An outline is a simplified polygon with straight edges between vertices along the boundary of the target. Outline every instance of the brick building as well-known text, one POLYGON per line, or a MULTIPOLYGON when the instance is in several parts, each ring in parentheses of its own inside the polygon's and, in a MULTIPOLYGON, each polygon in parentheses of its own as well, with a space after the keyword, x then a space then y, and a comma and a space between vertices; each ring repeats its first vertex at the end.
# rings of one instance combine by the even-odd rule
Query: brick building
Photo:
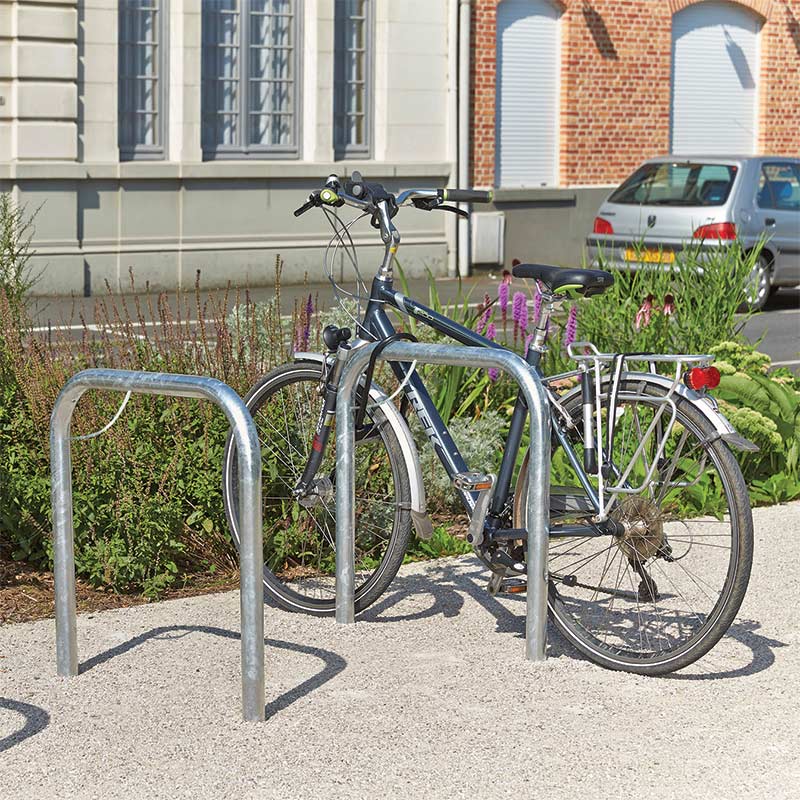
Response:
POLYGON ((575 262, 595 210, 611 186, 619 182, 647 157, 672 152, 800 153, 800 0, 479 0, 472 1, 472 107, 471 174, 475 186, 497 186, 498 209, 505 211, 507 256, 547 258, 557 263, 575 262), (553 226, 567 226, 570 241, 553 243, 553 226))

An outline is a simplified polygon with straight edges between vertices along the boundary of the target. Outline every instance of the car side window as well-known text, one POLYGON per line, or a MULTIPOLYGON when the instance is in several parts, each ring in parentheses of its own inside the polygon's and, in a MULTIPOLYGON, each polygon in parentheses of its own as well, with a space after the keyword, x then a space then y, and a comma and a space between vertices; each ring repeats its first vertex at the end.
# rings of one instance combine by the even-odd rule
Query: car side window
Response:
POLYGON ((800 166, 789 162, 772 162, 763 164, 758 184, 757 203, 760 208, 791 211, 800 211, 800 166))

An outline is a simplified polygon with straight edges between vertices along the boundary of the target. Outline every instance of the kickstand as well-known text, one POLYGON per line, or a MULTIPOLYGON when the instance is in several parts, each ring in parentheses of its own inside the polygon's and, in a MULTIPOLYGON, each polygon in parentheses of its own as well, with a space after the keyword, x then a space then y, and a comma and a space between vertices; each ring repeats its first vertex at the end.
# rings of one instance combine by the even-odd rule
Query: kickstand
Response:
POLYGON ((491 596, 496 596, 500 590, 502 586, 505 575, 505 571, 501 572, 493 572, 488 582, 487 590, 491 596))
POLYGON ((645 602, 655 602, 660 599, 660 595, 656 583, 647 571, 641 561, 638 559, 629 559, 629 563, 641 579, 638 589, 638 600, 645 602))

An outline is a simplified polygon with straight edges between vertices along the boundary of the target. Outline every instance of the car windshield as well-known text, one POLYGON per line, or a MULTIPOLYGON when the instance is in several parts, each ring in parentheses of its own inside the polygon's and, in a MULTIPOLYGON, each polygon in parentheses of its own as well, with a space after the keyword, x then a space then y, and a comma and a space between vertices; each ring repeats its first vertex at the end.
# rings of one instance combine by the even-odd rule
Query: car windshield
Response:
POLYGON ((609 202, 622 204, 673 206, 718 206, 726 202, 737 172, 737 167, 732 165, 685 163, 649 163, 642 166, 621 185, 609 198, 609 202))

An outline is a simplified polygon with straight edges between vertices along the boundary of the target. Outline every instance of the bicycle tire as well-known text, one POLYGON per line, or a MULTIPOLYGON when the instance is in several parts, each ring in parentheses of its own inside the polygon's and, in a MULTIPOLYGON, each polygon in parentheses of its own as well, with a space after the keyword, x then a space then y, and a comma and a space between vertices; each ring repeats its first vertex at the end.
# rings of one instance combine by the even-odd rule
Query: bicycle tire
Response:
MULTIPOLYGON (((358 614, 378 599, 390 585, 403 561, 411 530, 410 499, 410 481, 397 437, 378 406, 368 413, 377 433, 370 441, 380 442, 387 458, 395 493, 394 499, 385 503, 394 505, 391 531, 385 539, 375 567, 359 570, 358 554, 356 560, 355 610, 358 614)), ((302 437, 294 437, 294 447, 306 447, 296 458, 298 473, 290 477, 296 480, 300 476, 312 438, 311 433, 322 404, 321 396, 317 393, 321 376, 321 366, 312 362, 297 362, 277 367, 256 383, 245 398, 245 403, 256 423, 265 459, 264 476, 270 475, 270 466, 266 461, 272 451, 264 435, 266 428, 264 409, 277 394, 287 387, 308 384, 308 397, 317 400, 298 420, 299 427, 307 423, 310 427, 302 432, 302 437)), ((326 575, 310 576, 305 580, 325 583, 325 596, 312 596, 298 589, 298 583, 289 572, 270 569, 267 556, 271 545, 269 537, 274 520, 264 515, 265 551, 264 584, 265 594, 286 610, 321 616, 332 615, 335 610, 335 596, 330 568, 326 575)), ((238 549, 239 543, 236 507, 236 445, 230 435, 225 448, 223 464, 223 493, 226 516, 234 543, 238 549)), ((326 531, 329 537, 322 536, 319 547, 325 550, 328 561, 336 549, 332 523, 335 518, 329 507, 324 507, 326 531)), ((291 502, 290 516, 303 514, 303 508, 290 495, 292 480, 284 480, 284 501, 291 502)), ((356 503, 356 548, 360 547, 359 526, 364 520, 359 514, 358 489, 356 503)), ((335 437, 332 432, 328 442, 326 458, 331 457, 335 449, 335 437)), ((267 503, 270 479, 266 478, 262 493, 267 503)))
MULTIPOLYGON (((733 454, 704 415, 685 398, 675 397, 677 421, 701 442, 720 478, 730 521, 730 552, 725 578, 717 601, 698 627, 687 640, 675 648, 644 655, 605 643, 583 625, 569 605, 576 606, 575 599, 563 597, 564 577, 557 581, 550 577, 548 590, 548 607, 552 620, 565 639, 592 661, 606 668, 653 676, 661 675, 685 668, 707 654, 719 641, 733 622, 745 595, 751 569, 753 549, 753 523, 746 484, 733 454)), ((662 388, 631 379, 621 382, 620 394, 636 392, 657 399, 665 393, 662 388)), ((524 527, 524 503, 519 501, 526 489, 527 471, 522 471, 517 485, 517 526, 524 527)), ((578 431, 582 429, 581 398, 576 396, 565 406, 578 431)), ((716 541, 712 544, 705 542, 698 546, 724 547, 716 541)), ((697 536, 720 536, 725 542, 725 534, 693 534, 697 536)), ((550 571, 554 566, 552 549, 548 564, 550 571)), ((693 522, 682 521, 688 532, 693 522)), ((558 442, 554 439, 554 454, 559 449, 558 442)), ((644 564, 636 554, 634 561, 644 564)), ((653 603, 658 611, 658 600, 653 603)))

